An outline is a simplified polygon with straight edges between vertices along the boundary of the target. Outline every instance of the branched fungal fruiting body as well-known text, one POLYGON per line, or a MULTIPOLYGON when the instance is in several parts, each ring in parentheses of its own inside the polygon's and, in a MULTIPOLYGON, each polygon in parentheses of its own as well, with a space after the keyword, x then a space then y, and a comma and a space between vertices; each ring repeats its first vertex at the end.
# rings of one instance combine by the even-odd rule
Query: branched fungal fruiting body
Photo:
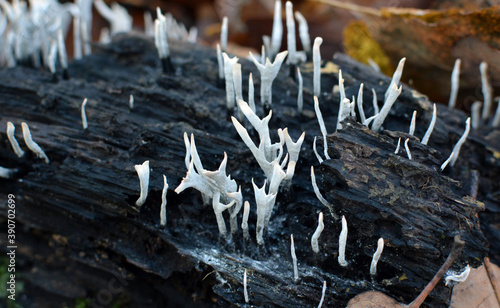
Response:
POLYGON ((250 56, 252 60, 258 69, 260 73, 261 77, 261 92, 260 90, 262 104, 268 109, 271 109, 272 105, 272 85, 274 80, 278 74, 282 64, 286 57, 289 51, 284 51, 277 54, 273 63, 272 64, 267 57, 265 65, 261 64, 257 60, 250 51, 250 56))
POLYGON ((223 216, 222 215, 223 211, 230 208, 235 202, 235 200, 228 204, 224 204, 220 203, 220 192, 216 192, 213 197, 212 202, 213 207, 221 238, 225 238, 227 234, 227 231, 223 216))
POLYGON ((255 184, 252 178, 252 183, 254 190, 255 198, 257 206, 257 212, 256 235, 257 245, 263 245, 264 243, 263 237, 264 229, 266 226, 265 222, 268 210, 273 206, 276 198, 276 194, 266 194, 265 192, 266 180, 262 188, 258 188, 255 184))
POLYGON ((224 51, 222 54, 223 55, 224 65, 224 70, 226 83, 226 101, 228 110, 232 110, 234 108, 235 104, 235 92, 233 78, 233 66, 238 62, 239 58, 237 57, 230 58, 224 51))
POLYGON ((456 104, 456 101, 459 88, 460 67, 461 63, 461 59, 456 59, 451 76, 451 88, 449 101, 448 106, 450 108, 454 108, 456 104))
POLYGON ((389 95, 392 90, 392 85, 394 84, 396 87, 396 89, 398 84, 399 84, 402 74, 406 58, 402 58, 398 64, 398 66, 396 70, 393 75, 391 82, 388 87, 385 94, 384 99, 386 102, 389 95))
POLYGON ((384 245, 384 239, 380 237, 377 243, 377 248, 373 256, 370 268, 370 274, 371 276, 375 276, 377 272, 377 264, 383 251, 384 245))
POLYGON ((323 214, 321 211, 318 218, 318 225, 311 239, 311 245, 312 249, 315 253, 319 253, 319 247, 318 240, 324 228, 323 218, 323 214))
POLYGON ((466 140, 470 131, 471 123, 471 118, 469 117, 466 121, 466 127, 464 132, 462 136, 457 142, 452 151, 452 155, 454 152, 454 155, 450 162, 452 167, 453 166, 454 166, 458 158, 458 156, 460 152, 461 147, 466 140))
POLYGON ((314 41, 313 48, 313 95, 317 97, 319 97, 321 93, 321 61, 320 46, 324 40, 320 37, 316 37, 314 41))
POLYGON ((161 200, 162 200, 160 212, 160 225, 162 226, 166 226, 167 221, 166 218, 166 208, 167 200, 166 198, 168 187, 167 179, 165 175, 163 175, 164 186, 162 190, 162 195, 161 200))
POLYGON ((433 112, 431 121, 427 130, 423 138, 422 139, 421 143, 427 145, 427 144, 432 133, 437 119, 437 113, 436 104, 433 104, 433 112))
POLYGON ((338 262, 342 267, 346 267, 348 264, 345 257, 346 244, 348 232, 347 222, 346 221, 345 216, 342 216, 342 229, 339 238, 339 249, 338 262))
POLYGON ((22 157, 24 155, 24 151, 21 149, 17 140, 15 137, 14 132, 15 134, 15 127, 13 123, 11 122, 7 122, 7 126, 6 133, 10 143, 15 153, 18 157, 22 157))
POLYGON ((297 257, 296 257, 294 241, 293 234, 291 236, 291 254, 293 263, 294 279, 297 282, 299 278, 297 263, 297 257))
POLYGON ((136 202, 136 206, 140 207, 144 204, 146 200, 148 195, 149 179, 150 176, 149 159, 142 164, 140 165, 135 165, 135 169, 138 175, 140 182, 140 196, 136 202))
POLYGON ((401 85, 398 89, 396 83, 392 83, 390 87, 390 91, 388 91, 387 99, 386 99, 382 108, 377 116, 374 120, 372 126, 372 130, 376 132, 380 129, 391 108, 396 101, 402 90, 402 86, 401 85))
POLYGON ((82 126, 85 131, 88 127, 87 117, 86 114, 86 110, 85 110, 87 102, 87 98, 85 98, 82 103, 81 106, 81 112, 82 126))
POLYGON ((49 159, 45 153, 38 144, 33 141, 30 131, 29 127, 26 122, 22 122, 21 125, 22 125, 23 137, 26 144, 28 148, 40 158, 44 159, 45 163, 49 164, 49 159))
POLYGON ((416 124, 416 118, 417 112, 416 109, 413 113, 410 125, 409 131, 409 135, 412 135, 413 137, 414 133, 416 124))

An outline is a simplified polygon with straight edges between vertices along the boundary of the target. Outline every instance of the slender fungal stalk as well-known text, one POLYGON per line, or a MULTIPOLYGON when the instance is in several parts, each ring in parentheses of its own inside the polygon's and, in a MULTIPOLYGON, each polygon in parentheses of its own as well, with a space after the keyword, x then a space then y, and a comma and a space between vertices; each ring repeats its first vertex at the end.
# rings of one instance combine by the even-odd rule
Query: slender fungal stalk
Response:
POLYGON ((323 214, 321 211, 318 218, 318 225, 311 239, 311 244, 312 250, 316 253, 320 252, 319 251, 319 247, 318 240, 324 228, 323 218, 323 214))
POLYGON ((347 222, 346 221, 345 216, 342 216, 342 229, 339 238, 339 251, 338 260, 339 264, 343 267, 346 267, 348 264, 345 258, 345 254, 346 244, 348 232, 347 222))
POLYGON ((451 76, 451 88, 449 101, 448 106, 450 108, 454 108, 456 104, 456 101, 459 88, 460 67, 461 63, 461 59, 456 59, 451 76))
POLYGON ((375 276, 377 272, 377 264, 383 251, 384 245, 384 239, 380 237, 377 243, 377 247, 376 251, 373 256, 370 268, 370 274, 371 276, 375 276))
POLYGON ((433 112, 431 121, 427 130, 423 138, 422 139, 421 143, 427 145, 427 144, 432 133, 436 122, 437 117, 437 113, 436 104, 434 104, 433 107, 433 112))
POLYGON ((291 236, 291 253, 293 264, 294 278, 295 282, 297 282, 299 278, 298 271, 297 263, 297 259, 295 251, 294 241, 293 234, 291 236))
POLYGON ((320 37, 316 37, 314 41, 313 50, 313 94, 314 96, 319 97, 321 93, 321 61, 320 46, 324 40, 320 37))
POLYGON ((28 124, 22 121, 21 126, 22 124, 22 129, 24 140, 28 148, 40 158, 43 158, 46 164, 50 163, 49 162, 49 159, 45 153, 38 144, 33 141, 28 124))
POLYGON ((149 178, 150 176, 149 159, 142 164, 140 165, 135 165, 135 169, 138 175, 140 182, 140 196, 136 202, 136 206, 141 207, 145 202, 147 198, 148 194, 149 178))
POLYGON ((167 191, 169 186, 167 182, 167 179, 165 175, 163 175, 163 178, 164 186, 162 190, 162 195, 161 199, 162 201, 160 211, 160 225, 164 227, 165 226, 166 226, 167 221, 166 216, 167 218, 166 210, 167 198, 166 200, 167 191))
POLYGON ((416 118, 417 112, 416 109, 413 113, 410 125, 409 131, 409 135, 412 135, 413 137, 414 133, 416 124, 416 118))
POLYGON ((15 137, 14 132, 15 134, 15 127, 13 123, 11 122, 7 122, 7 126, 6 133, 10 143, 15 153, 18 157, 22 157, 24 155, 24 151, 21 149, 17 140, 15 137))

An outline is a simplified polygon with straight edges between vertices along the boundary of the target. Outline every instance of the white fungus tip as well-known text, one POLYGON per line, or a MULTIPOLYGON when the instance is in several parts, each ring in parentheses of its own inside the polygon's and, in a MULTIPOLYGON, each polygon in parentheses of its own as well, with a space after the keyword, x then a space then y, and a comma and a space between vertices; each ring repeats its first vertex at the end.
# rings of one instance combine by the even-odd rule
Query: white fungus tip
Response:
POLYGON ((142 164, 140 165, 135 165, 134 167, 138 175, 140 182, 140 196, 136 202, 136 206, 141 207, 145 202, 147 198, 148 193, 149 179, 150 176, 149 159, 142 164))

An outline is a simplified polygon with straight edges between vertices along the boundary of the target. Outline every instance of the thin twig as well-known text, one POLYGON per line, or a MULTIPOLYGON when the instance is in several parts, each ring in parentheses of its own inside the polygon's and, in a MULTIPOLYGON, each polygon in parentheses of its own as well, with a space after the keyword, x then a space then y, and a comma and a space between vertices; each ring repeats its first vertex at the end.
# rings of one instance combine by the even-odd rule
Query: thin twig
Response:
POLYGON ((461 240, 459 235, 455 235, 454 241, 452 249, 449 256, 439 270, 428 284, 415 300, 410 304, 408 308, 418 308, 424 301, 429 294, 430 294, 437 284, 444 276, 446 272, 451 266, 456 259, 458 258, 461 253, 463 248, 465 245, 465 241, 461 240))

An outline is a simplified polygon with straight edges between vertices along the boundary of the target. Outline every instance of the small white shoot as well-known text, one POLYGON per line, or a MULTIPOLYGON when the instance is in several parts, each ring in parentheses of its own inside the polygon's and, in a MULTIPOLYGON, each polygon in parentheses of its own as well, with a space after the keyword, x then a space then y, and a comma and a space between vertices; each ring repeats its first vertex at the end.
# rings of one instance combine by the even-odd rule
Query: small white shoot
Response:
POLYGON ((427 144, 432 133, 437 119, 437 112, 436 105, 434 102, 433 107, 433 112, 431 121, 427 130, 423 138, 422 139, 421 143, 427 145, 427 144))
POLYGON ((321 234, 324 228, 323 218, 323 214, 321 211, 319 214, 318 221, 318 225, 311 239, 311 246, 314 253, 319 253, 319 246, 318 241, 321 234))
POLYGON ((47 164, 49 163, 49 159, 45 153, 38 144, 33 141, 28 124, 24 122, 21 122, 24 140, 28 148, 40 158, 44 159, 45 163, 47 164))
POLYGON ((140 165, 135 165, 135 169, 138 175, 140 182, 140 196, 136 202, 136 206, 141 207, 145 202, 147 198, 148 194, 149 178, 150 176, 149 159, 142 164, 140 165))
POLYGON ((15 134, 15 127, 13 123, 11 122, 7 122, 7 126, 6 133, 10 143, 15 153, 18 157, 22 157, 24 155, 24 151, 21 149, 17 140, 15 137, 14 132, 15 134))
POLYGON ((377 272, 377 264, 383 251, 384 245, 384 239, 380 237, 377 243, 377 248, 373 256, 370 268, 370 274, 371 276, 375 276, 377 272))
POLYGON ((167 191, 169 186, 167 182, 167 179, 165 175, 163 175, 163 178, 164 186, 162 190, 162 195, 161 200, 162 200, 160 212, 160 225, 164 227, 165 226, 166 226, 167 221, 166 216, 167 218, 166 210, 167 198, 166 200, 167 191))
POLYGON ((346 221, 345 216, 342 216, 342 229, 339 238, 339 251, 338 260, 339 264, 343 267, 346 267, 348 264, 345 257, 346 244, 348 232, 347 222, 346 221))

